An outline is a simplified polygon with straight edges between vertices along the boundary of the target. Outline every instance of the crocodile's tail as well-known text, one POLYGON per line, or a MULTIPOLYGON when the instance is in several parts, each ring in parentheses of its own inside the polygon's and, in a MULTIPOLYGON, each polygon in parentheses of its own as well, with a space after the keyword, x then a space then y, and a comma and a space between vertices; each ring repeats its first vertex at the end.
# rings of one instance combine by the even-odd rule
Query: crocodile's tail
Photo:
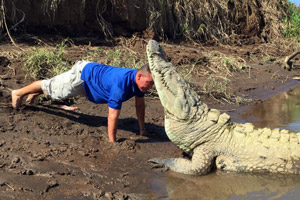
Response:
MULTIPOLYGON (((218 167, 225 170, 242 171, 259 172, 263 171, 279 173, 285 173, 300 174, 300 134, 290 132, 287 130, 264 128, 255 128, 253 124, 249 123, 243 124, 238 124, 234 123, 233 125, 228 127, 229 131, 228 132, 231 136, 230 141, 226 141, 227 147, 226 151, 227 151, 226 155, 233 154, 230 158, 223 159, 221 155, 217 160, 217 165, 221 165, 218 167)), ((226 138, 223 134, 222 138, 226 138)))

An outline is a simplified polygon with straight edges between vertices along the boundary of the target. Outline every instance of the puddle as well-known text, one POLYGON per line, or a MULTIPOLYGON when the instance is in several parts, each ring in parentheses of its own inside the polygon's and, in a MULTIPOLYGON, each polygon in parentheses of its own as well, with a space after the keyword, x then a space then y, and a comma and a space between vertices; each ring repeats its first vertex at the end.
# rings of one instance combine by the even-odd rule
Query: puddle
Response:
MULTIPOLYGON (((255 175, 252 174, 228 173, 218 171, 204 176, 188 176, 171 172, 166 172, 162 176, 152 177, 148 199, 198 199, 196 200, 225 199, 235 200, 244 199, 249 199, 254 200, 259 199, 263 200, 276 199, 299 199, 300 195, 300 180, 299 176, 293 175, 289 175, 269 174, 265 175, 261 174, 255 175)), ((300 132, 300 86, 286 92, 282 93, 261 103, 254 106, 246 113, 241 116, 241 122, 251 122, 257 127, 265 127, 287 129, 294 132, 300 132)))
POLYGON ((268 174, 264 175, 244 174, 231 172, 229 173, 219 171, 203 176, 192 176, 184 175, 172 172, 166 172, 162 177, 153 177, 147 199, 162 199, 160 200, 175 199, 185 200, 194 199, 201 200, 230 199, 228 200, 251 199, 255 200, 258 199, 264 200, 275 199, 283 199, 287 200, 292 199, 299 199, 300 193, 300 181, 299 176, 293 175, 268 174))
POLYGON ((242 122, 251 122, 257 127, 261 128, 266 127, 274 128, 287 129, 293 132, 300 132, 300 86, 286 92, 284 92, 269 99, 260 104, 254 106, 247 112, 241 115, 242 122))
POLYGON ((148 199, 164 199, 201 200, 206 200, 227 199, 231 200, 248 199, 256 200, 257 199, 265 200, 274 199, 299 199, 300 193, 300 181, 299 176, 293 175, 281 175, 275 174, 261 175, 230 173, 222 172, 218 171, 204 176, 193 176, 183 175, 171 172, 166 173, 164 177, 154 177, 152 181, 151 188, 152 192, 149 194, 148 199))

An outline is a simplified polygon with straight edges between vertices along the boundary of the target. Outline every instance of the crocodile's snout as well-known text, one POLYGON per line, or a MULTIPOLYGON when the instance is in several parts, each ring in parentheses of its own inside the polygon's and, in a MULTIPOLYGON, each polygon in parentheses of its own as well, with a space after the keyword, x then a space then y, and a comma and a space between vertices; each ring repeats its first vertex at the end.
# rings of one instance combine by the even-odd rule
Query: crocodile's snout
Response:
POLYGON ((154 52, 159 52, 161 48, 160 44, 156 41, 154 40, 150 40, 147 46, 147 49, 149 53, 154 52))
POLYGON ((170 62, 165 58, 165 54, 162 48, 158 42, 154 40, 150 40, 147 46, 147 53, 149 65, 155 84, 159 96, 162 104, 168 114, 175 118, 180 119, 192 118, 195 114, 195 112, 199 109, 195 107, 195 103, 199 100, 198 96, 183 79, 183 78, 179 76, 170 62))
MULTIPOLYGON (((147 46, 146 51, 147 49, 147 54, 149 58, 154 58, 152 57, 156 55, 159 56, 161 58, 165 59, 165 55, 160 44, 156 41, 154 40, 150 40, 147 46)), ((151 65, 150 68, 151 70, 151 65)))

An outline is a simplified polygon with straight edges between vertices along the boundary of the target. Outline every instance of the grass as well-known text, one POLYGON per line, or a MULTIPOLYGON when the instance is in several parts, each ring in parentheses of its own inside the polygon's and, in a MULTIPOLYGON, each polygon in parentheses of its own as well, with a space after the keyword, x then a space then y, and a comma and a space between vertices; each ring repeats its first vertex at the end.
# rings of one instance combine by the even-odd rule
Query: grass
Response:
POLYGON ((246 61, 241 58, 242 57, 237 57, 229 56, 217 51, 213 51, 209 52, 205 52, 203 53, 204 55, 207 59, 207 65, 206 65, 209 69, 215 73, 219 73, 221 72, 225 74, 224 76, 231 76, 232 74, 232 72, 238 72, 246 69, 249 67, 246 65, 246 61))
POLYGON ((25 52, 23 56, 24 65, 25 71, 26 69, 27 74, 35 79, 44 79, 52 77, 62 73, 70 69, 70 61, 64 58, 65 48, 66 44, 66 40, 65 40, 53 48, 38 47, 25 52))
POLYGON ((200 74, 204 75, 209 77, 206 83, 202 85, 198 85, 198 89, 200 86, 201 93, 209 96, 220 102, 234 103, 239 104, 247 100, 234 94, 230 90, 231 85, 230 77, 235 74, 233 73, 247 71, 245 70, 250 68, 247 66, 246 61, 240 57, 225 54, 218 51, 209 51, 207 52, 203 52, 204 59, 205 61, 201 64, 202 66, 195 68, 201 70, 200 74))
POLYGON ((206 83, 203 85, 201 93, 207 94, 209 96, 214 98, 215 100, 222 101, 232 104, 234 103, 239 105, 240 104, 243 102, 247 101, 247 100, 243 98, 232 93, 229 88, 230 88, 230 81, 228 80, 220 80, 211 75, 209 78, 208 83, 206 83))
POLYGON ((230 94, 228 89, 229 87, 229 81, 227 80, 216 80, 214 76, 209 76, 209 81, 203 85, 203 92, 218 99, 220 99, 220 97, 227 98, 225 99, 229 99, 231 98, 231 94, 230 94))
POLYGON ((268 54, 266 55, 261 59, 265 62, 272 62, 276 61, 276 58, 268 54))
MULTIPOLYGON (((23 53, 23 59, 24 67, 27 73, 27 75, 35 79, 44 79, 52 77, 62 73, 70 69, 72 63, 67 57, 66 46, 69 40, 67 39, 61 42, 61 43, 54 47, 37 47, 23 53)), ((90 47, 86 55, 77 60, 90 60, 88 61, 103 63, 108 65, 122 67, 138 69, 142 66, 147 63, 146 57, 141 57, 134 52, 128 49, 112 48, 107 49, 96 47, 98 48, 94 48, 90 47)))
POLYGON ((147 63, 147 61, 146 57, 142 57, 142 58, 136 55, 135 52, 128 50, 130 49, 111 48, 107 50, 101 49, 102 48, 97 48, 90 51, 89 52, 87 56, 82 57, 82 59, 102 63, 113 66, 124 67, 129 68, 138 69, 142 66, 147 63))
POLYGON ((289 16, 285 19, 285 23, 287 26, 287 27, 284 32, 284 36, 287 38, 300 38, 300 7, 298 7, 294 4, 290 2, 289 3, 289 16))
POLYGON ((178 74, 184 78, 184 80, 190 84, 192 84, 192 72, 193 72, 195 67, 197 63, 193 63, 191 67, 189 67, 191 66, 186 64, 180 65, 179 66, 175 68, 178 74))
POLYGON ((200 95, 205 95, 209 96, 218 101, 223 103, 223 102, 240 104, 243 102, 247 101, 247 100, 232 93, 230 90, 231 85, 230 76, 233 76, 235 72, 241 72, 246 71, 250 67, 246 65, 246 61, 241 58, 242 57, 227 55, 222 53, 218 51, 202 51, 203 58, 192 62, 182 64, 177 66, 176 69, 177 73, 185 79, 194 89, 198 91, 200 95), (194 76, 209 77, 206 83, 195 81, 194 76))

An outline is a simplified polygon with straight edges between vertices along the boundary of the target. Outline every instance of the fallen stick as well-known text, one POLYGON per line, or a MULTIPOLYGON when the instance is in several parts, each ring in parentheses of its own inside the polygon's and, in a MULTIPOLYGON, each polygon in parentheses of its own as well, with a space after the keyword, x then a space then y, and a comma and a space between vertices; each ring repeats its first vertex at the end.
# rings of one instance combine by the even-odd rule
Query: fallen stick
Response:
POLYGON ((291 70, 292 68, 292 64, 291 59, 293 59, 296 55, 300 54, 300 50, 298 51, 296 51, 290 55, 285 58, 284 64, 285 64, 284 68, 291 70))

